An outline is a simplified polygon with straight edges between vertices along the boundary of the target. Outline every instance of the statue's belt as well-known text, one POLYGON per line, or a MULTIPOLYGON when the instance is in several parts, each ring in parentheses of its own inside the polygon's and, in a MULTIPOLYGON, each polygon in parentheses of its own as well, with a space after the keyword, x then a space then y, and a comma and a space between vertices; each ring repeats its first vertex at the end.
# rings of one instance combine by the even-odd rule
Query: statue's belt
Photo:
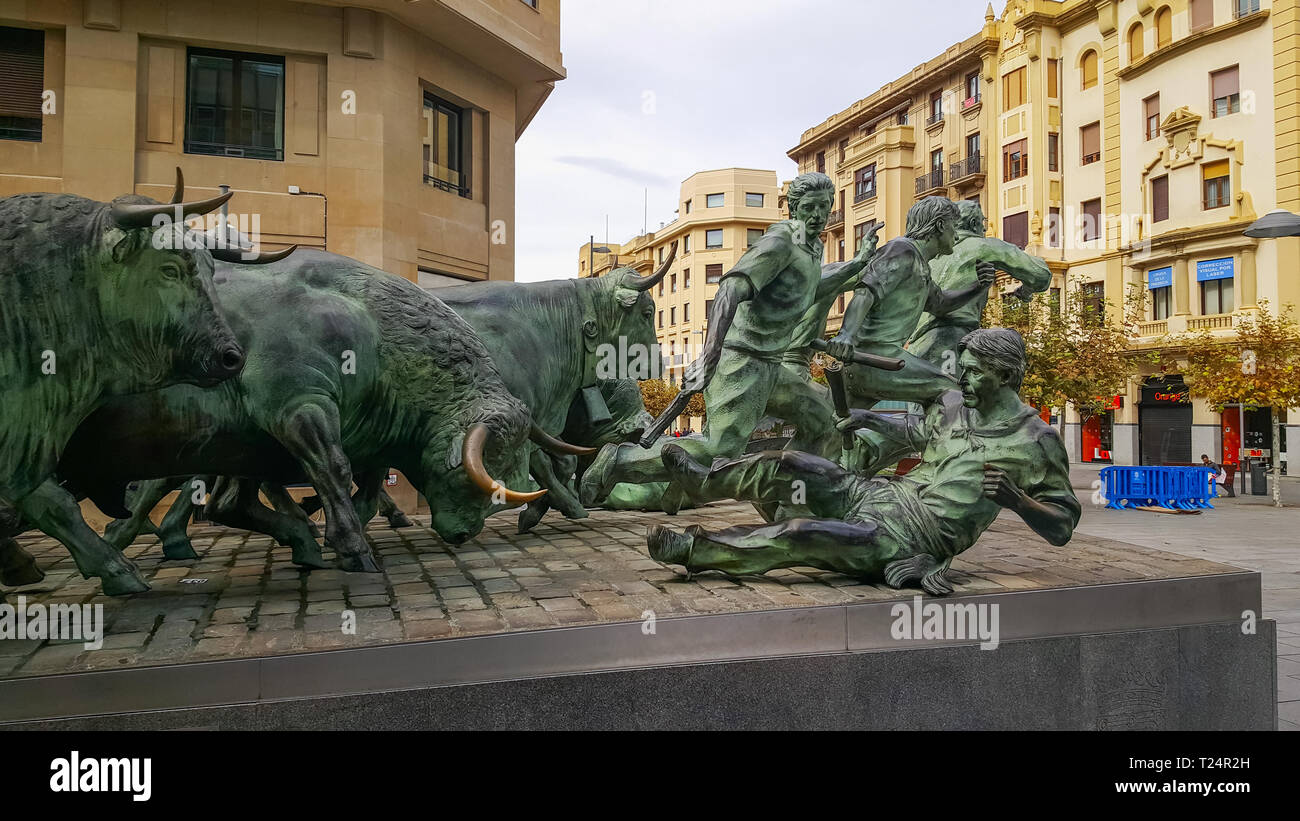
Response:
POLYGON ((757 350, 737 342, 725 341, 723 347, 726 349, 745 354, 745 355, 763 362, 773 364, 780 364, 786 353, 785 349, 770 352, 757 350))

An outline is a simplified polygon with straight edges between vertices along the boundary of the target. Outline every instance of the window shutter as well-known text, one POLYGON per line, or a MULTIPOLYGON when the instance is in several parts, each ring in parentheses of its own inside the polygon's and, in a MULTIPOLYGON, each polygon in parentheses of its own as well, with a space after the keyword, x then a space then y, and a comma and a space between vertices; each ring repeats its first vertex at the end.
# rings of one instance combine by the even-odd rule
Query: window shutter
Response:
POLYGON ((44 31, 0 27, 0 117, 42 117, 44 38, 44 31))
POLYGON ((1152 179, 1152 211, 1153 223, 1167 220, 1169 215, 1168 186, 1168 176, 1163 176, 1152 179))
POLYGON ((1100 125, 1096 123, 1083 127, 1081 132, 1082 152, 1085 157, 1091 155, 1096 154, 1100 152, 1100 125))
POLYGON ((1219 99, 1239 94, 1239 72, 1237 66, 1217 72, 1212 75, 1212 91, 1213 99, 1219 99))
POLYGON ((1208 181, 1210 180, 1229 176, 1230 173, 1229 160, 1222 160, 1213 162, 1202 164, 1203 181, 1208 181))

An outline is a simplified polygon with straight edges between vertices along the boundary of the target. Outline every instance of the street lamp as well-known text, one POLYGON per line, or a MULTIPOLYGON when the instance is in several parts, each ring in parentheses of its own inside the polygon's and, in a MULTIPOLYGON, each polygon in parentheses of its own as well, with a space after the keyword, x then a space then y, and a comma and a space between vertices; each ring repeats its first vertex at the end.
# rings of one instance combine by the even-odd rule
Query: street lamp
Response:
POLYGON ((592 276, 595 277, 594 264, 594 253, 599 252, 605 254, 611 253, 611 249, 606 246, 594 247, 594 235, 590 235, 589 250, 589 269, 592 276))

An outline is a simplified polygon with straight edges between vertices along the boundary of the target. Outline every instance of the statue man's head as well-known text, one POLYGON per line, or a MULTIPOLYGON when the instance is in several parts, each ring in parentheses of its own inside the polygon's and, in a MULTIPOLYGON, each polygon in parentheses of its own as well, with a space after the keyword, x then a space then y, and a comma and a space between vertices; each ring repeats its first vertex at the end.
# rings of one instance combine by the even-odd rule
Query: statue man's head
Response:
POLYGON ((987 227, 987 220, 978 201, 965 200, 957 203, 959 216, 958 221, 958 230, 982 236, 986 235, 987 227))
POLYGON ((951 253, 956 239, 956 230, 959 214, 957 205, 945 197, 931 196, 923 199, 912 206, 907 215, 906 236, 917 242, 928 259, 951 253))
POLYGON ((819 236, 825 227, 834 201, 834 183, 825 173, 811 172, 799 176, 791 183, 787 195, 787 200, 791 217, 803 223, 810 238, 819 236))
POLYGON ((1024 340, 1018 332, 1003 327, 972 330, 959 343, 961 372, 960 383, 965 406, 975 408, 988 408, 999 392, 1005 389, 1018 393, 1026 372, 1027 358, 1024 340))

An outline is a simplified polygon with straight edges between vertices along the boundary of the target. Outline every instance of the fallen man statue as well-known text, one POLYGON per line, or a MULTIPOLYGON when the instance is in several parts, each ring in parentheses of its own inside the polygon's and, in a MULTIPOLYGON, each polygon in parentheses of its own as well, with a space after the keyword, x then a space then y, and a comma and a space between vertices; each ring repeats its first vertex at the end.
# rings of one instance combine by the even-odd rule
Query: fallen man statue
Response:
POLYGON ((922 423, 902 421, 866 410, 855 410, 838 424, 842 430, 865 427, 908 444, 923 454, 921 464, 904 477, 877 477, 852 472, 818 456, 795 451, 765 452, 702 466, 680 447, 666 446, 661 458, 676 482, 696 501, 731 498, 749 501, 803 504, 816 516, 709 532, 694 526, 684 533, 653 525, 648 532, 649 554, 658 561, 686 566, 688 571, 719 570, 732 575, 759 574, 778 568, 806 565, 898 587, 916 580, 932 595, 947 595, 953 589, 946 577, 952 558, 972 546, 1004 508, 1013 511, 1050 544, 1060 546, 1069 542, 1082 510, 1070 484, 1067 455, 1057 433, 1017 396, 1026 369, 1025 343, 1016 331, 998 328, 975 330, 960 342, 960 390, 948 391, 929 407, 922 423))

